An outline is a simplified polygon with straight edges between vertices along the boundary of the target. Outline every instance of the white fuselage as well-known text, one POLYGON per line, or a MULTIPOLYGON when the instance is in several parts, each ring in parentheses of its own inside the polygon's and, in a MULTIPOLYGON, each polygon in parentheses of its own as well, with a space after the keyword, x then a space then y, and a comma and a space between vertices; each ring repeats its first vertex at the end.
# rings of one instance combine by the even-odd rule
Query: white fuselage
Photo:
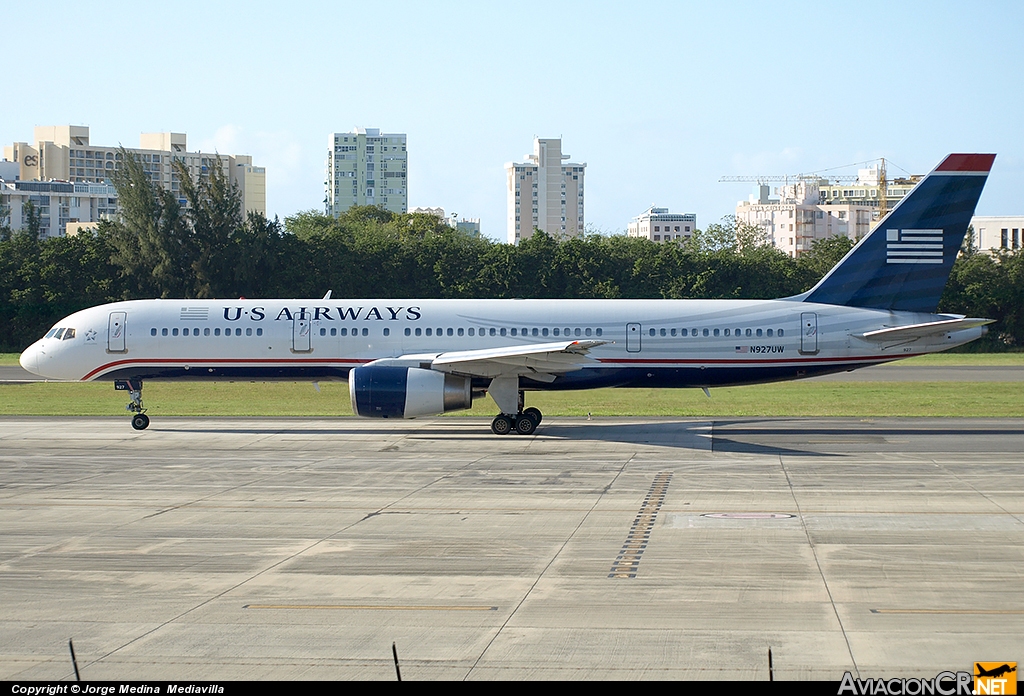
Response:
POLYGON ((345 379, 350 369, 375 360, 406 355, 510 347, 576 338, 610 341, 591 350, 587 365, 545 384, 524 379, 524 389, 565 389, 611 386, 696 387, 776 381, 840 371, 954 347, 983 335, 978 327, 926 338, 896 339, 887 343, 858 338, 868 331, 938 320, 940 315, 885 311, 781 300, 366 300, 139 300, 114 303, 83 310, 59 322, 55 329, 75 329, 70 340, 51 332, 26 350, 20 361, 27 370, 50 379, 83 381, 105 379, 345 379))

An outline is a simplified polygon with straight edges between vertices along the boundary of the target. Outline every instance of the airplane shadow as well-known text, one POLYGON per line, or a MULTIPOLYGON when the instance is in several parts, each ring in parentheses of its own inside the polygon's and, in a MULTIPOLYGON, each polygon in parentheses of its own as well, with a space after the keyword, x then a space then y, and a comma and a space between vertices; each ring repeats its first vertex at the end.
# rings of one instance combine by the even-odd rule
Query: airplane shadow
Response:
MULTIPOLYGON (((710 421, 658 420, 639 423, 563 422, 543 423, 533 437, 541 441, 592 442, 613 442, 713 452, 802 456, 842 456, 837 454, 743 441, 723 436, 715 431, 721 422, 714 420, 714 429, 707 426, 710 421)), ((525 443, 531 439, 512 434, 499 438, 490 432, 489 427, 476 421, 461 423, 456 427, 451 419, 440 419, 425 427, 402 427, 399 420, 394 427, 262 428, 166 428, 168 432, 203 434, 227 434, 270 435, 302 437, 349 436, 365 436, 380 437, 382 446, 397 439, 456 441, 492 440, 496 442, 525 443)), ((751 430, 748 434, 767 432, 751 430)))

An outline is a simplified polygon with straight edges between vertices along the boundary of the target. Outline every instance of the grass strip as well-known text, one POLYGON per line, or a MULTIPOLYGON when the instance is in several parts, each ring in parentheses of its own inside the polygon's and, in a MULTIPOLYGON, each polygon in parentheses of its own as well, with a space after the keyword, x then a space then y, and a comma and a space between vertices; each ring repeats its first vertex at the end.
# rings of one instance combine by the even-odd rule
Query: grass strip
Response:
MULTIPOLYGON (((787 382, 774 384, 712 389, 710 400, 699 389, 607 389, 567 392, 528 392, 526 404, 540 408, 546 416, 711 416, 982 417, 1024 417, 1024 390, 1018 382, 787 382)), ((147 382, 144 395, 150 416, 302 416, 321 417, 352 416, 346 382, 324 382, 318 393, 310 383, 274 382, 147 382)), ((128 415, 123 409, 128 400, 125 392, 115 392, 110 382, 96 383, 33 383, 0 385, 0 415, 83 416, 128 415)), ((492 417, 498 411, 489 397, 477 401, 472 410, 457 412, 452 416, 492 417)))

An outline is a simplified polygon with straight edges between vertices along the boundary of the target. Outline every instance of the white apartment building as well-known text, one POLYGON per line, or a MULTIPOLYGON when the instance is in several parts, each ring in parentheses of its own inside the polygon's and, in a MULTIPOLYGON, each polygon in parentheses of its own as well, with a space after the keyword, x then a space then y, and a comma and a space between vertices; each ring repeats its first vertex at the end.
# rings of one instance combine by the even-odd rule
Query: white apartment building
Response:
MULTIPOLYGON (((113 215, 109 201, 102 200, 113 197, 116 209, 116 192, 110 195, 112 178, 121 161, 120 147, 91 145, 88 126, 36 126, 33 143, 17 142, 4 148, 4 158, 18 165, 17 181, 5 181, 4 196, 10 196, 11 226, 20 230, 14 219, 21 217, 22 198, 11 191, 29 191, 49 198, 43 227, 47 237, 64 234, 68 222, 96 222, 101 218, 85 216, 95 209, 100 216, 113 215), (82 203, 82 197, 89 197, 89 204, 82 203), (34 189, 26 184, 44 185, 34 189)), ((137 157, 153 182, 176 195, 180 203, 186 204, 173 163, 180 160, 195 180, 203 176, 218 164, 233 184, 237 184, 242 195, 242 213, 255 212, 266 214, 266 168, 253 166, 252 156, 188 152, 185 133, 145 133, 140 136, 140 148, 125 148, 137 157)))
POLYGON ((1024 239, 1024 216, 974 216, 971 220, 974 232, 974 246, 980 251, 1002 250, 1013 251, 1020 249, 1024 239))
POLYGON ((556 237, 576 237, 584 232, 584 178, 586 163, 568 162, 569 156, 561 153, 561 140, 534 138, 534 154, 525 156, 528 161, 524 163, 508 162, 505 166, 507 178, 507 242, 514 244, 531 237, 536 228, 556 237))
POLYGON ((407 165, 407 134, 383 133, 377 128, 355 128, 351 133, 333 133, 329 136, 325 184, 325 212, 336 217, 353 206, 380 206, 394 213, 406 213, 408 208, 407 165))
POLYGON ((696 227, 696 214, 692 213, 676 214, 672 213, 666 208, 651 207, 628 224, 627 235, 633 237, 642 237, 656 242, 683 241, 691 237, 696 227))
POLYGON ((67 233, 68 229, 77 230, 82 224, 95 223, 102 219, 113 219, 117 213, 117 192, 113 185, 105 183, 74 183, 63 181, 26 181, 20 180, 8 181, 2 180, 0 184, 0 205, 7 211, 7 220, 0 220, 0 224, 7 222, 14 231, 24 229, 27 222, 26 204, 31 202, 40 218, 40 238, 61 236, 67 233))

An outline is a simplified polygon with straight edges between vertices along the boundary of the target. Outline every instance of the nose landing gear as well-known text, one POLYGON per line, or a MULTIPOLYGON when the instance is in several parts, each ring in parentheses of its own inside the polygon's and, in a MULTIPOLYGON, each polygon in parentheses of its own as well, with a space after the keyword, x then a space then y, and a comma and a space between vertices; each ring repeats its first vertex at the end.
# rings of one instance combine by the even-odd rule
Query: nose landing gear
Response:
POLYGON ((115 390, 124 391, 129 391, 129 395, 131 400, 126 406, 126 410, 134 414, 131 419, 131 424, 134 429, 139 430, 143 430, 147 428, 150 422, 149 418, 145 413, 142 400, 142 388, 143 384, 141 379, 135 379, 131 380, 118 380, 114 382, 115 390))

